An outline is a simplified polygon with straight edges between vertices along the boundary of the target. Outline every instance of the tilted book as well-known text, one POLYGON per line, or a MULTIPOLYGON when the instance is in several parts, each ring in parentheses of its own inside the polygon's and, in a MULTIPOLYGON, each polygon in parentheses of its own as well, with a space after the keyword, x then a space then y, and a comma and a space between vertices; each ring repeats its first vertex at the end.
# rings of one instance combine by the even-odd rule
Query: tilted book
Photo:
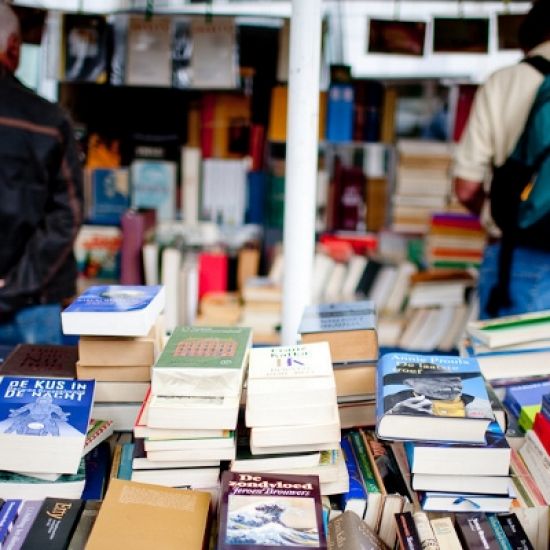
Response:
POLYGON ((178 326, 173 332, 156 362, 152 371, 152 395, 208 397, 240 396, 252 335, 251 329, 243 327, 224 327, 178 326))
POLYGON ((61 313, 62 327, 64 334, 99 336, 146 336, 150 331, 164 307, 165 301, 164 286, 128 285, 99 285, 90 287, 61 313))
POLYGON ((371 529, 354 511, 348 510, 331 520, 328 525, 328 544, 329 550, 388 550, 388 546, 383 542, 373 529, 371 529))
POLYGON ((309 548, 326 549, 327 547, 322 517, 322 508, 318 476, 285 475, 252 473, 239 473, 226 471, 222 475, 218 550, 271 550, 287 547, 291 547, 297 550, 309 548))
POLYGON ((476 359, 437 355, 422 355, 402 353, 391 353, 383 356, 377 366, 377 415, 376 432, 379 437, 385 439, 432 441, 448 441, 477 443, 484 444, 487 428, 494 418, 484 381, 476 359))
POLYGON ((95 384, 93 380, 70 380, 45 378, 6 377, 0 384, 0 469, 5 470, 44 473, 64 473, 73 474, 77 472, 85 444, 91 411, 95 384))

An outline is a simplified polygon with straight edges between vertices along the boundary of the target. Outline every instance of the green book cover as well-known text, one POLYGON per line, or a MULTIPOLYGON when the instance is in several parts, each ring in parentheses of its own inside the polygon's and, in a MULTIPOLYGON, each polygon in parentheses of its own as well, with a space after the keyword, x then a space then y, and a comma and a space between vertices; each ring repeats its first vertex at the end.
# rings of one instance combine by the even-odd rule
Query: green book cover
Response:
POLYGON ((251 329, 243 327, 203 327, 179 326, 174 330, 153 369, 233 369, 238 370, 242 368, 245 362, 247 352, 251 344, 251 329))
POLYGON ((352 430, 349 435, 351 439, 352 447, 357 460, 364 484, 368 493, 381 493, 377 483, 370 463, 367 454, 364 442, 360 433, 352 430))

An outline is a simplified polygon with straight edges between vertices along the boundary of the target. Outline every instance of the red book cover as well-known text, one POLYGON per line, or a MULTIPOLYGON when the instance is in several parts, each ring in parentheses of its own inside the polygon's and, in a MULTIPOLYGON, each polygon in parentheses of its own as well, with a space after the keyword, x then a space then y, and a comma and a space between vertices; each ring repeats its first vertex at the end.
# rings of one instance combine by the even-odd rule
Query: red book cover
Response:
POLYGON ((201 118, 200 139, 202 158, 210 158, 213 156, 214 144, 214 136, 215 138, 214 128, 216 104, 216 95, 211 93, 203 96, 202 100, 200 118, 201 118))
POLYGON ((223 292, 227 291, 228 272, 228 258, 226 254, 222 252, 203 252, 199 254, 198 262, 199 282, 199 300, 208 292, 223 292))
POLYGON ((122 239, 121 256, 121 268, 120 283, 130 285, 139 285, 144 283, 142 252, 142 248, 149 234, 155 226, 156 220, 155 209, 148 209, 146 210, 129 210, 124 213, 121 218, 122 239))
POLYGON ((453 139, 455 142, 459 142, 468 120, 471 109, 477 88, 477 85, 473 84, 461 84, 459 87, 456 108, 453 132, 453 139))
POLYGON ((432 220, 431 222, 432 226, 439 226, 454 227, 468 229, 483 230, 479 219, 479 217, 467 214, 451 213, 437 213, 432 216, 432 220))
POLYGON ((535 417, 533 428, 534 430, 549 456, 550 456, 550 421, 540 412, 538 412, 535 417))
POLYGON ((251 159, 251 171, 258 171, 262 170, 264 161, 265 131, 265 127, 260 124, 252 124, 250 127, 250 135, 249 152, 251 159))

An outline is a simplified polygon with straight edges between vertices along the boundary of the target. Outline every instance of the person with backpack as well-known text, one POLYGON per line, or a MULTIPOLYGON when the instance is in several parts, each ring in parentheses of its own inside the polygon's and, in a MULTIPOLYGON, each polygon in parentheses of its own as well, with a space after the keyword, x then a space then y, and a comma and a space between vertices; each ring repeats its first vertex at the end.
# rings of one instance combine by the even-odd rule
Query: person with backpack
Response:
POLYGON ((453 187, 458 200, 473 213, 479 215, 487 233, 487 242, 479 275, 478 290, 480 311, 479 319, 550 309, 550 0, 537 0, 526 15, 520 27, 518 39, 526 56, 520 63, 495 71, 477 91, 467 125, 455 152, 453 171, 453 187))

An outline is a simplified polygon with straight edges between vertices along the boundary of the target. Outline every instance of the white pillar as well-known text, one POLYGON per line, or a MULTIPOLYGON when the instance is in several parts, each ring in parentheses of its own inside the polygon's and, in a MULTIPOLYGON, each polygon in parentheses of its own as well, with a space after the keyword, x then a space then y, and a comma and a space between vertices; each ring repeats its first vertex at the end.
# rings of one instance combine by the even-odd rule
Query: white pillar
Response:
POLYGON ((286 156, 285 191, 285 207, 283 241, 284 256, 282 345, 296 344, 299 323, 304 307, 310 303, 312 271, 315 240, 315 205, 318 144, 319 90, 321 35, 321 0, 293 0, 290 30, 290 44, 286 156))

